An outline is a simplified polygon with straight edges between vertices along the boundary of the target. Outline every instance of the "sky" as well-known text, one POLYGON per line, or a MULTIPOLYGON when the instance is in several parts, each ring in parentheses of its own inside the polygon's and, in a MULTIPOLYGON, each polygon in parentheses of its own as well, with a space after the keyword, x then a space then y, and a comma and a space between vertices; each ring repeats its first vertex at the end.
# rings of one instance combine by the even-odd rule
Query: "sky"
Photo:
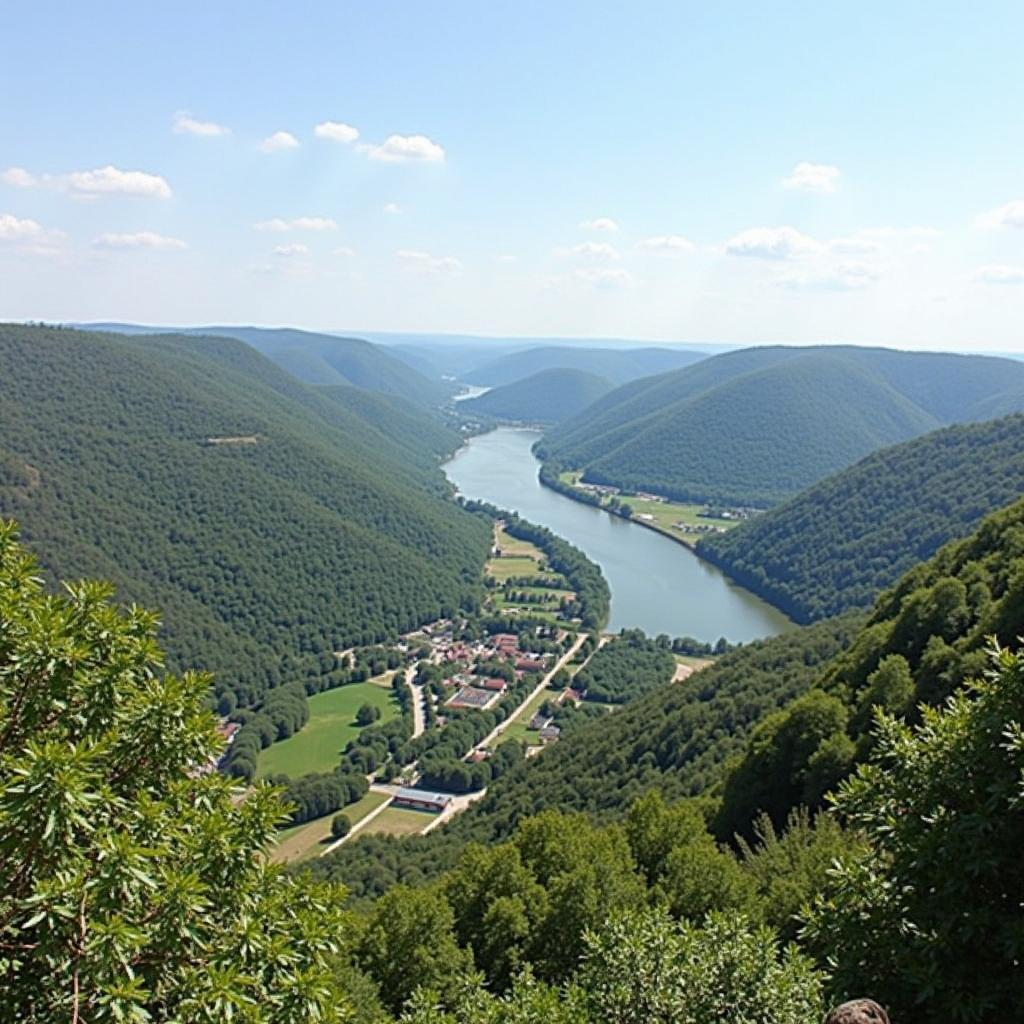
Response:
POLYGON ((5 6, 0 115, 0 319, 132 321, 155 324, 250 323, 323 329, 628 338, 729 344, 846 342, 967 351, 1024 352, 1024 3, 841 3, 538 2, 274 2, 80 3, 36 1, 5 6))

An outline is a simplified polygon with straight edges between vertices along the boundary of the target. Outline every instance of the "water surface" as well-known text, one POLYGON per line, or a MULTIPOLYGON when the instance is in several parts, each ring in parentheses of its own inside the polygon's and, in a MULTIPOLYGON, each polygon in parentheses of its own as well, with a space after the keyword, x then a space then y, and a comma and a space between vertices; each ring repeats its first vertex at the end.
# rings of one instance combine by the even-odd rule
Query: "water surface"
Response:
POLYGON ((731 581, 724 574, 680 544, 639 525, 575 501, 540 485, 537 474, 540 465, 529 449, 540 435, 534 430, 501 428, 474 438, 442 467, 461 494, 493 503, 547 527, 575 545, 601 566, 612 590, 609 630, 638 626, 650 635, 691 636, 710 643, 723 636, 735 642, 777 634, 793 626, 781 612, 731 581))

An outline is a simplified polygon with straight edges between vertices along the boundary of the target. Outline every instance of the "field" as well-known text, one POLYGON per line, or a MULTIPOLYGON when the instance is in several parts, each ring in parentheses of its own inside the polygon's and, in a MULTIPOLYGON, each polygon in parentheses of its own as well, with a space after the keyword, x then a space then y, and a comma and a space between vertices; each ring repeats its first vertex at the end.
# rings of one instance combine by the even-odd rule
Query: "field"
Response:
MULTIPOLYGON (((280 831, 278 843, 271 853, 271 860, 280 863, 289 862, 293 863, 309 859, 320 854, 332 840, 330 833, 333 813, 314 820, 280 831)), ((361 799, 338 812, 346 814, 354 826, 359 821, 390 798, 386 793, 370 791, 361 799)))
POLYGON ((534 577, 546 575, 534 559, 526 557, 502 557, 492 559, 488 562, 486 572, 500 582, 513 577, 534 577))
POLYGON ((384 835, 397 836, 417 834, 429 825, 437 816, 429 812, 390 807, 378 815, 359 832, 359 836, 372 835, 384 835))
POLYGON ((309 697, 310 718, 306 725, 292 737, 273 744, 259 754, 257 777, 281 773, 296 778, 308 773, 330 771, 335 767, 346 744, 362 730, 355 722, 355 715, 361 705, 370 704, 381 710, 381 723, 399 715, 398 705, 389 687, 377 680, 363 683, 351 684, 309 697))
MULTIPOLYGON (((705 533, 699 527, 718 527, 728 530, 739 524, 737 520, 703 517, 698 514, 707 507, 702 504, 689 504, 632 497, 620 497, 621 502, 629 506, 636 521, 687 545, 692 546, 705 533), (683 524, 684 529, 676 528, 679 523, 683 524), (652 519, 643 519, 648 515, 652 519)), ((582 473, 577 471, 568 471, 560 474, 561 482, 577 486, 582 473)))
POLYGON ((571 624, 562 622, 559 618, 561 598, 575 596, 564 578, 543 568, 545 556, 534 544, 511 537, 499 526, 494 537, 495 544, 502 552, 502 556, 491 558, 485 568, 486 574, 496 580, 500 587, 493 592, 493 605, 498 612, 508 609, 571 628, 571 624), (563 585, 560 589, 525 585, 506 585, 509 579, 523 579, 544 580, 563 585), (510 597, 511 592, 541 596, 542 603, 523 603, 510 597))

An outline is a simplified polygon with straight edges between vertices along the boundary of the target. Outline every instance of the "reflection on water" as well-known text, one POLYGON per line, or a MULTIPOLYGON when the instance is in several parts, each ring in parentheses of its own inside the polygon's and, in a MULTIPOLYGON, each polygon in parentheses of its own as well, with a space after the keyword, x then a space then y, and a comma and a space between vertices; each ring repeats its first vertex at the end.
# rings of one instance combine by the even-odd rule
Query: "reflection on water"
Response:
POLYGON ((723 636, 736 643, 776 634, 792 626, 782 613, 739 586, 683 546, 648 529, 580 503, 541 486, 536 474, 539 464, 529 449, 540 434, 526 429, 502 428, 473 439, 442 468, 461 493, 519 513, 531 521, 544 525, 577 546, 601 566, 613 592, 609 630, 616 631, 624 627, 640 627, 651 635, 692 636, 711 643, 723 636))

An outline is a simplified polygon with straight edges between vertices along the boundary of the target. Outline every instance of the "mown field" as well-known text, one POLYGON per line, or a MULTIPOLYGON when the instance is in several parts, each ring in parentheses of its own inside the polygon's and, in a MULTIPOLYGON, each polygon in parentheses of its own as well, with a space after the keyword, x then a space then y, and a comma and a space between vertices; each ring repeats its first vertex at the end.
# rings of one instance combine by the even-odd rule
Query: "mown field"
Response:
POLYGON ((438 816, 430 812, 391 807, 376 816, 359 834, 360 836, 373 835, 386 835, 397 836, 417 834, 427 827, 438 816))
MULTIPOLYGON (((322 853, 331 842, 331 824, 334 814, 329 814, 319 818, 281 831, 276 845, 271 853, 271 860, 279 863, 304 861, 322 853)), ((353 826, 390 798, 386 793, 370 791, 362 799, 338 812, 346 814, 353 826)))
POLYGON ((345 745, 362 730, 355 722, 356 713, 364 703, 379 708, 381 714, 380 723, 395 717, 401 712, 389 686, 391 673, 364 683, 351 684, 309 697, 310 718, 306 725, 292 737, 273 744, 260 753, 257 768, 257 777, 284 773, 294 778, 313 772, 331 771, 336 766, 345 745))

